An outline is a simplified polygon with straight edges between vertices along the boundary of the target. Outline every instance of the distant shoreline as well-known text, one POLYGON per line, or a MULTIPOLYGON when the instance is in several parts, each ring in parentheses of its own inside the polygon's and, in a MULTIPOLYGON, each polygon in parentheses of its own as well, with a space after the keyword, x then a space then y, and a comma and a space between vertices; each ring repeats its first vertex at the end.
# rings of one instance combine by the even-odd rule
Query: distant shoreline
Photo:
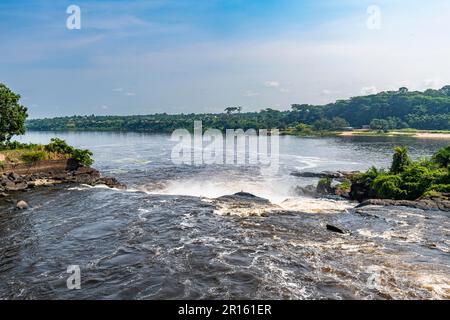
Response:
POLYGON ((342 132, 337 135, 344 137, 363 136, 375 136, 398 137, 410 137, 422 139, 450 139, 450 132, 445 131, 439 132, 428 132, 424 131, 422 132, 400 131, 381 132, 373 131, 351 131, 347 132, 342 132))

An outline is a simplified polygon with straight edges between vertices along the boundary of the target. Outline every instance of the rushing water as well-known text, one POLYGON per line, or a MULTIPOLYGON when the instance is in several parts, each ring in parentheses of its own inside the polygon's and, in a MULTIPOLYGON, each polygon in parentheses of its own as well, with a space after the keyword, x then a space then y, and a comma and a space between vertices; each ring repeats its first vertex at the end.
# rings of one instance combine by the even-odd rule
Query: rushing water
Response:
MULTIPOLYGON (((32 207, 27 211, 15 211, 12 204, 0 199, 0 299, 215 299, 321 299, 450 298, 450 230, 449 213, 394 207, 389 208, 371 207, 355 210, 355 204, 339 199, 313 199, 296 194, 296 186, 309 184, 315 181, 291 176, 293 170, 363 170, 372 165, 388 166, 394 145, 406 144, 414 158, 428 156, 444 145, 445 141, 390 138, 334 138, 312 139, 292 137, 280 137, 280 171, 276 174, 263 175, 256 167, 193 166, 175 166, 169 159, 174 143, 166 136, 108 133, 59 133, 59 137, 78 147, 89 148, 95 153, 95 166, 105 174, 115 176, 130 187, 125 191, 79 186, 58 186, 39 189, 15 195, 16 199, 25 199, 32 207), (243 191, 271 200, 275 208, 227 207, 226 203, 218 206, 215 198, 243 191), (81 270, 81 290, 68 290, 66 285, 68 265, 79 265, 81 270), (340 225, 351 231, 350 236, 327 232, 326 224, 340 225)), ((55 135, 51 133, 29 133, 22 141, 46 142, 55 135)))

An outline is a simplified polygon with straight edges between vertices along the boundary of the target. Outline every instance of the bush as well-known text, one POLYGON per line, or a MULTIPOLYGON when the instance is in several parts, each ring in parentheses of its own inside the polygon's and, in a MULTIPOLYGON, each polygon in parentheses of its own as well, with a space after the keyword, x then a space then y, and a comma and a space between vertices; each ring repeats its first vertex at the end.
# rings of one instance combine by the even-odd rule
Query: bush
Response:
POLYGON ((450 146, 449 146, 439 150, 432 158, 433 163, 434 162, 441 167, 446 168, 449 166, 450 162, 450 146))
MULTIPOLYGON (((373 167, 366 172, 357 175, 352 178, 352 189, 362 190, 366 198, 400 199, 415 200, 429 194, 444 193, 450 193, 450 169, 447 163, 447 156, 450 155, 450 147, 439 150, 431 159, 424 159, 417 161, 411 161, 407 153, 407 149, 402 147, 396 147, 391 168, 388 173, 373 167)), ((358 199, 355 192, 354 198, 358 199)))
POLYGON ((49 152, 53 152, 62 154, 66 154, 70 155, 74 152, 74 148, 66 143, 67 142, 58 138, 52 138, 50 143, 44 147, 49 152))
POLYGON ((46 153, 42 151, 31 151, 21 155, 21 159, 26 163, 31 164, 44 160, 46 157, 46 153))
POLYGON ((384 174, 379 176, 373 181, 372 186, 376 193, 377 197, 385 199, 401 199, 406 196, 406 192, 400 188, 402 181, 401 177, 397 175, 384 174))
POLYGON ((390 172, 396 174, 403 172, 407 166, 411 164, 411 161, 409 157, 407 148, 405 147, 397 147, 394 149, 394 153, 391 167, 390 172))
POLYGON ((72 158, 77 161, 86 166, 91 166, 94 162, 92 158, 91 158, 93 154, 90 150, 74 149, 73 153, 72 154, 72 158))
POLYGON ((86 166, 91 166, 94 162, 92 158, 93 153, 88 150, 77 149, 67 144, 64 140, 57 138, 52 138, 51 143, 45 146, 45 149, 49 152, 53 152, 68 155, 75 160, 86 166))

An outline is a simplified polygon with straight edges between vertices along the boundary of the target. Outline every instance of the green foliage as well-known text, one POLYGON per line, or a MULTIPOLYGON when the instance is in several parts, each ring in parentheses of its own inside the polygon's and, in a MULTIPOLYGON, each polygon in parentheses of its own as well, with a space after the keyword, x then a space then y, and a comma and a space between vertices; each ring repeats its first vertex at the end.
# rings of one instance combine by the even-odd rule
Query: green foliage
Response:
POLYGON ((205 129, 212 128, 221 130, 241 128, 245 130, 249 129, 294 128, 300 123, 311 125, 317 130, 338 130, 344 127, 351 126, 355 128, 371 124, 374 129, 381 130, 401 129, 408 127, 417 129, 438 130, 450 130, 450 85, 438 90, 428 90, 424 92, 404 90, 383 92, 373 95, 356 97, 346 100, 339 100, 334 103, 318 106, 303 104, 292 104, 292 111, 280 111, 268 108, 257 112, 241 112, 240 107, 230 107, 225 109, 224 113, 216 114, 184 114, 170 115, 165 113, 151 115, 129 116, 77 116, 47 119, 28 120, 27 126, 30 130, 53 131, 75 130, 86 131, 128 131, 158 133, 170 133, 179 128, 192 129, 194 121, 202 121, 205 129))
POLYGON ((324 177, 326 178, 321 178, 318 182, 318 187, 317 185, 318 189, 320 187, 327 188, 331 188, 331 186, 333 179, 329 177, 324 177))
POLYGON ((62 140, 58 138, 52 138, 50 143, 49 144, 45 146, 45 148, 48 152, 52 152, 64 154, 71 154, 73 153, 75 149, 67 144, 66 141, 62 140))
POLYGON ((25 143, 21 143, 17 141, 7 141, 3 143, 0 143, 0 151, 4 150, 8 150, 27 149, 39 149, 40 147, 40 145, 31 143, 27 144, 25 143))
POLYGON ((30 151, 22 154, 21 158, 25 163, 32 164, 36 163, 36 162, 44 160, 46 156, 46 154, 44 151, 38 150, 36 151, 30 151))
POLYGON ((394 149, 394 153, 391 167, 390 172, 396 174, 403 172, 406 168, 407 166, 411 164, 411 161, 409 157, 407 148, 405 147, 397 147, 394 149))
POLYGON ((64 140, 57 138, 52 138, 50 143, 45 146, 45 150, 49 152, 53 152, 61 154, 65 154, 71 156, 75 160, 81 163, 86 166, 91 166, 94 162, 92 158, 93 154, 90 150, 77 149, 67 144, 64 140))
POLYGON ((343 182, 339 183, 336 187, 336 189, 341 191, 344 192, 350 192, 351 188, 351 181, 349 180, 344 180, 343 182))
POLYGON ((446 168, 449 166, 450 162, 450 146, 449 146, 439 150, 432 158, 432 161, 439 165, 441 167, 446 168))
POLYGON ((383 170, 379 170, 375 167, 373 166, 366 171, 366 172, 358 174, 353 177, 351 181, 353 183, 358 183, 362 184, 371 185, 372 183, 379 175, 384 173, 384 171, 383 170))
POLYGON ((20 95, 14 93, 7 87, 4 84, 0 83, 0 144, 9 141, 13 135, 20 135, 25 133, 25 123, 27 116, 27 108, 19 104, 20 95))
POLYGON ((370 194, 374 198, 414 200, 424 196, 428 196, 437 193, 450 193, 450 173, 448 168, 435 160, 439 154, 444 154, 446 148, 439 150, 431 159, 424 159, 417 161, 411 161, 408 156, 406 148, 396 147, 392 167, 389 172, 377 169, 373 167, 364 173, 356 175, 352 180, 352 184, 358 184, 366 190, 366 194, 370 194))
POLYGON ((372 186, 376 193, 378 197, 388 199, 401 199, 406 196, 405 192, 400 187, 402 181, 400 176, 396 175, 386 174, 382 174, 375 178, 372 183, 372 186))
POLYGON ((75 149, 74 150, 72 154, 72 158, 86 166, 91 166, 93 163, 94 162, 92 158, 93 153, 89 150, 75 149))
POLYGON ((295 126, 294 130, 298 133, 308 135, 313 133, 313 130, 311 126, 303 123, 299 123, 299 124, 295 126))
POLYGON ((389 117, 386 119, 373 119, 370 123, 370 128, 375 130, 386 131, 392 130, 395 129, 403 129, 408 127, 408 124, 400 119, 396 117, 389 117))

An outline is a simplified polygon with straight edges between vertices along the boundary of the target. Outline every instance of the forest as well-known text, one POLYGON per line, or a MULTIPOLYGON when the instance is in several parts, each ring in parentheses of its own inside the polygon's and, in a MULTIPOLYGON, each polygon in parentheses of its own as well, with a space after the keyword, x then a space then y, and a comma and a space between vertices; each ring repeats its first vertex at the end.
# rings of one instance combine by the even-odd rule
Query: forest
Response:
POLYGON ((292 128, 299 130, 332 131, 348 129, 348 127, 359 128, 370 125, 371 129, 384 131, 408 128, 424 130, 450 130, 450 85, 437 90, 431 89, 423 91, 409 91, 405 86, 396 91, 387 91, 365 96, 358 96, 324 105, 293 104, 290 110, 284 111, 268 108, 262 110, 258 112, 244 112, 246 107, 227 107, 223 113, 187 114, 168 114, 164 113, 149 115, 115 116, 98 116, 94 115, 82 116, 75 116, 27 120, 27 130, 44 131, 126 131, 157 133, 170 133, 174 130, 182 128, 193 130, 193 121, 202 120, 204 129, 213 128, 222 130, 235 128, 250 129, 277 128, 281 130, 292 128))

